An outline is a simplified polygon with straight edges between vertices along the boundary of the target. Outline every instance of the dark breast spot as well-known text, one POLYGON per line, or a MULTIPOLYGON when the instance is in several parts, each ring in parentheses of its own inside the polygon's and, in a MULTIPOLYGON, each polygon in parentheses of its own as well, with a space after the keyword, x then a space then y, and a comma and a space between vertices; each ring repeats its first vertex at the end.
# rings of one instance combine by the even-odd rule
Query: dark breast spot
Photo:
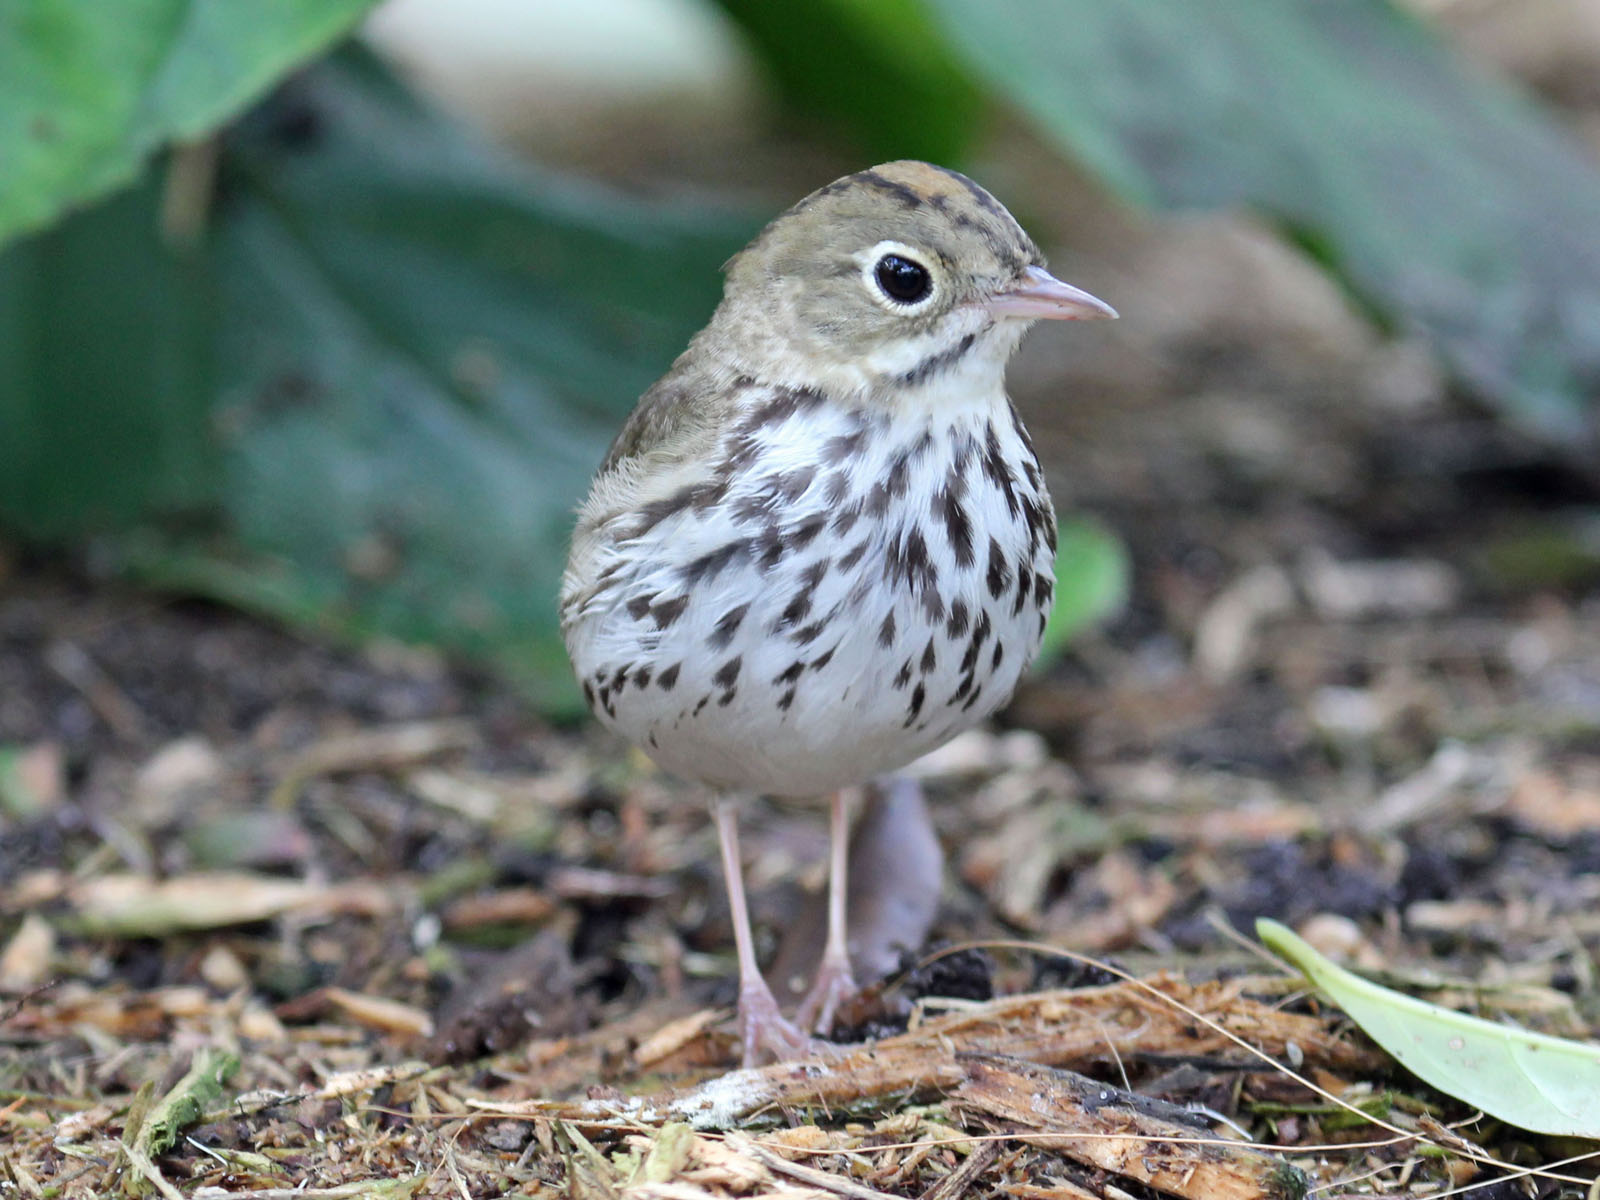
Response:
POLYGON ((983 474, 1003 493, 1009 515, 1015 518, 1019 512, 1019 503, 1016 493, 1014 480, 1001 448, 997 432, 991 421, 986 426, 985 448, 982 459, 983 474))
POLYGON ((936 515, 942 518, 947 536, 958 566, 964 568, 972 566, 974 561, 972 526, 961 499, 947 487, 936 495, 933 503, 936 515))
POLYGON ((764 427, 783 423, 797 414, 814 409, 824 403, 826 398, 820 392, 807 388, 778 387, 774 389, 771 398, 753 408, 736 428, 736 434, 750 434, 764 427))
POLYGON ((1012 610, 1012 616, 1020 614, 1031 593, 1033 584, 1032 572, 1026 565, 1018 563, 1017 588, 1012 610))
POLYGON ((800 645, 808 645, 822 634, 827 624, 827 620, 823 619, 804 626, 790 635, 791 639, 800 645))
POLYGON ((812 606, 811 593, 803 590, 793 596, 772 626, 773 632, 778 632, 797 624, 808 616, 812 606))
POLYGON ((922 682, 918 682, 911 693, 907 716, 904 723, 904 727, 909 727, 921 713, 926 697, 926 688, 922 682))
MULTIPOLYGON (((838 435, 830 438, 823 444, 821 456, 824 463, 833 466, 852 458, 859 453, 865 438, 865 430, 859 429, 848 434, 838 435)), ((843 471, 838 473, 838 477, 849 478, 843 471)))
POLYGON ((956 638, 964 636, 969 626, 970 615, 968 606, 965 601, 957 599, 951 605, 946 628, 947 637, 956 638))
POLYGON ((723 649, 727 647, 739 628, 750 606, 746 603, 730 609, 720 617, 707 640, 708 645, 714 649, 723 649))
POLYGON ((652 605, 650 611, 656 625, 657 629, 666 629, 678 620, 688 605, 689 597, 686 593, 677 597, 652 605))
POLYGON ((764 572, 770 571, 780 561, 787 549, 787 543, 779 526, 774 523, 766 527, 757 539, 757 546, 759 551, 758 564, 759 569, 764 572))
POLYGON ((795 548, 804 548, 820 533, 826 524, 826 518, 818 516, 810 519, 797 526, 793 531, 791 540, 795 548))
POLYGON ((735 540, 693 560, 683 568, 681 573, 686 585, 693 586, 717 575, 737 558, 750 552, 750 543, 743 540, 735 540))
POLYGON ((771 478, 766 485, 785 501, 792 502, 797 501, 809 487, 815 475, 815 466, 805 465, 771 478))
POLYGON ((711 481, 688 485, 669 496, 652 501, 641 507, 638 520, 629 535, 637 537, 649 532, 667 518, 692 508, 703 510, 717 504, 726 494, 729 485, 726 479, 716 479, 711 481))
POLYGON ((1010 585, 1011 579, 1010 571, 998 541, 991 537, 989 544, 988 566, 986 584, 991 597, 998 600, 1010 585))

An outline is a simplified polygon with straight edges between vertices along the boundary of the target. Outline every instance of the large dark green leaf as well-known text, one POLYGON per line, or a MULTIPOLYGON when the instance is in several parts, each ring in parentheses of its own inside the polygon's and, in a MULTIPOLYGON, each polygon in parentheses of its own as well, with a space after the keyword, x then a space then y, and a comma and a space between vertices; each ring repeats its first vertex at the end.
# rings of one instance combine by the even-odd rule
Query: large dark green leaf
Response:
POLYGON ((76 0, 0 0, 0 241, 45 224, 65 209, 132 182, 145 159, 164 142, 203 134, 260 95, 273 81, 347 31, 376 0, 123 0, 108 6, 76 0))
POLYGON ((1383 0, 1147 0, 1136 5, 1090 0, 929 0, 956 51, 1058 143, 1124 194, 1145 203, 1176 207, 1252 204, 1282 222, 1325 259, 1375 311, 1432 339, 1463 379, 1524 427, 1595 459, 1600 434, 1600 171, 1546 115, 1451 54, 1421 25, 1383 0))
POLYGON ((348 634, 384 633, 484 655, 533 684, 549 702, 572 694, 555 630, 555 594, 573 507, 624 413, 709 314, 721 287, 717 265, 755 229, 752 219, 635 202, 535 172, 476 145, 419 109, 367 60, 350 58, 312 71, 242 125, 223 147, 218 204, 203 243, 186 255, 161 247, 149 185, 14 248, 0 264, 0 520, 36 538, 118 530, 111 547, 148 576, 348 634))
POLYGON ((766 0, 718 0, 749 36, 792 110, 811 118, 823 117, 850 132, 873 159, 918 158, 948 162, 960 159, 971 140, 982 112, 982 95, 958 56, 951 51, 920 0, 812 0, 806 4, 766 0))
POLYGON ((221 471, 208 430, 214 380, 212 347, 216 334, 211 263, 203 257, 171 255, 158 242, 156 191, 147 185, 73 218, 67 226, 9 248, 0 259, 0 515, 38 538, 66 538, 117 526, 156 510, 174 515, 206 507, 215 495, 221 471))

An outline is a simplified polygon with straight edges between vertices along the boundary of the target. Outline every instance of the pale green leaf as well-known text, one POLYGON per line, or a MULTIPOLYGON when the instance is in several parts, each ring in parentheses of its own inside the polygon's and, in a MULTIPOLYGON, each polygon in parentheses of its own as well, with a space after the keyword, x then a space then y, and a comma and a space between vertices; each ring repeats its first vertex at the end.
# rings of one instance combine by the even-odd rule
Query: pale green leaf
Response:
POLYGON ((1600 1046, 1560 1039, 1503 1025, 1436 1006, 1370 982, 1332 963, 1282 924, 1261 918, 1255 928, 1262 942, 1301 971, 1347 1013, 1363 1031, 1413 1073, 1437 1089, 1502 1120, 1525 1129, 1548 1134, 1600 1138, 1600 1046))
POLYGON ((263 94, 280 77, 346 33, 376 0, 122 0, 110 6, 72 0, 0 0, 0 241, 46 224, 62 212, 132 182, 146 159, 164 143, 204 134, 263 94))

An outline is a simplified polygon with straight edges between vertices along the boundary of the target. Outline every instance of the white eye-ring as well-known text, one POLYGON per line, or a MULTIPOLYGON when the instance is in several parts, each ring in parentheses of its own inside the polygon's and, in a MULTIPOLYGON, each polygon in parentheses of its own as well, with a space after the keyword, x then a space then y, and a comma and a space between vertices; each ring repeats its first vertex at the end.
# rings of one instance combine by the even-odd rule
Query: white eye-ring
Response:
POLYGON ((923 307, 931 301, 936 291, 934 272, 926 263, 926 255, 899 242, 883 241, 871 248, 862 258, 863 278, 869 292, 877 300, 893 310, 902 311, 923 307))

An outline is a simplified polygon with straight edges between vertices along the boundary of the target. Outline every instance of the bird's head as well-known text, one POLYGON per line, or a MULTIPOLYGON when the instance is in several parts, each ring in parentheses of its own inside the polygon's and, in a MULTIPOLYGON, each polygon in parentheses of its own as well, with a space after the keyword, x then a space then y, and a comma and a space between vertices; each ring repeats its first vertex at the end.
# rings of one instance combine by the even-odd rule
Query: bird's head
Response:
POLYGON ((816 191, 771 222, 756 239, 727 263, 725 297, 711 328, 730 349, 748 359, 740 365, 754 376, 797 381, 836 395, 905 397, 926 388, 999 386, 1006 361, 1034 320, 1116 317, 1111 306, 1049 274, 1035 244, 1008 211, 983 188, 957 172, 916 161, 899 161, 846 176, 816 191))

